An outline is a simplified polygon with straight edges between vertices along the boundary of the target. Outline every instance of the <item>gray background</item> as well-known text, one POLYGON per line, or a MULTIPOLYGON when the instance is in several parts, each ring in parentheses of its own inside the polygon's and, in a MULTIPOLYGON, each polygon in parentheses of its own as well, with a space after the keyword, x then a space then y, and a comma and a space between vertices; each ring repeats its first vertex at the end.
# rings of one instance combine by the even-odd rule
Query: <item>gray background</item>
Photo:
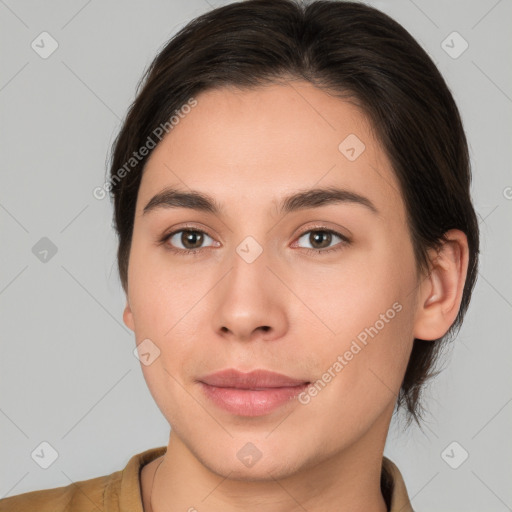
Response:
MULTIPOLYGON (((134 353, 134 335, 121 323, 124 299, 115 264, 116 241, 111 225, 111 206, 108 199, 96 200, 91 191, 104 183, 106 157, 144 69, 167 40, 191 19, 222 3, 209 0, 132 2, 0 0, 1 52, 0 94, 2 158, 0 200, 1 241, 0 308, 2 331, 0 362, 0 497, 69 484, 120 470, 133 454, 168 443, 168 425, 150 396, 134 353), (58 42, 58 49, 44 60, 30 45, 45 30, 58 42), (54 463, 44 470, 31 455, 45 441, 59 453, 54 463), (46 236, 58 250, 42 259, 46 236)), ((450 1, 370 1, 404 25, 431 55, 445 77, 460 108, 469 139, 474 172, 473 197, 481 221, 482 251, 479 279, 465 323, 449 354, 449 364, 426 393, 431 413, 424 433, 414 427, 403 434, 393 420, 385 453, 400 467, 416 511, 512 511, 512 406, 510 326, 512 302, 510 215, 512 207, 511 143, 512 79, 510 71, 512 0, 450 1), (453 58, 463 47, 462 39, 445 39, 455 30, 470 44, 465 53, 453 58), (446 463, 462 460, 465 449, 470 457, 455 470, 446 463)))

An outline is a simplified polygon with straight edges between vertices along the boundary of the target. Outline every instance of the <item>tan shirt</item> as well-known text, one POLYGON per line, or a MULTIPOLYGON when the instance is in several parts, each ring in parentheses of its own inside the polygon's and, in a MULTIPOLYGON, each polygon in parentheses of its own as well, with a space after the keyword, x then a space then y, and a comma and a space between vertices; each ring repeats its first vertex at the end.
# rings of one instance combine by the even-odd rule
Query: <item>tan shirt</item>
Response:
MULTIPOLYGON (((147 450, 132 457, 124 469, 108 475, 78 482, 62 487, 33 491, 0 500, 0 512, 144 512, 142 502, 140 483, 140 472, 143 466, 167 452, 167 446, 147 450)), ((390 512, 414 512, 410 504, 404 481, 400 472, 392 461, 383 456, 383 464, 392 476, 394 484, 390 512)))

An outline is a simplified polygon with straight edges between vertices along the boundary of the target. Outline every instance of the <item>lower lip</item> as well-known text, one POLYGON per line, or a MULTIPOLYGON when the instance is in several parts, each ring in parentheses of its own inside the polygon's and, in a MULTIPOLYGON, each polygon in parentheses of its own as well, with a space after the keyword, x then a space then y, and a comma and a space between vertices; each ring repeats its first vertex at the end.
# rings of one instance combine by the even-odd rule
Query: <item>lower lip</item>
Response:
POLYGON ((274 388, 268 388, 261 390, 252 390, 211 386, 204 383, 200 382, 202 388, 207 397, 218 406, 233 414, 244 416, 259 416, 267 414, 289 402, 307 388, 308 384, 304 384, 299 386, 274 388))

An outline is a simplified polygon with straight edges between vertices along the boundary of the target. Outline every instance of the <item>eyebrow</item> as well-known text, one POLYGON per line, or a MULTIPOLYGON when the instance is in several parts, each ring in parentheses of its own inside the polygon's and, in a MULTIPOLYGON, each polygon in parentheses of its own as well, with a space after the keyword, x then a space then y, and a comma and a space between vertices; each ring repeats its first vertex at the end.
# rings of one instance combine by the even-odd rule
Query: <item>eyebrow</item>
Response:
MULTIPOLYGON (((330 204, 345 203, 358 204, 369 210, 374 214, 379 215, 379 211, 369 198, 348 190, 335 187, 327 188, 315 188, 297 192, 281 199, 279 203, 274 199, 274 203, 278 208, 278 214, 284 214, 305 209, 322 207, 330 204)), ((182 191, 169 187, 154 195, 144 208, 143 214, 162 208, 186 208, 218 215, 223 211, 222 205, 208 194, 193 190, 189 192, 182 191)))

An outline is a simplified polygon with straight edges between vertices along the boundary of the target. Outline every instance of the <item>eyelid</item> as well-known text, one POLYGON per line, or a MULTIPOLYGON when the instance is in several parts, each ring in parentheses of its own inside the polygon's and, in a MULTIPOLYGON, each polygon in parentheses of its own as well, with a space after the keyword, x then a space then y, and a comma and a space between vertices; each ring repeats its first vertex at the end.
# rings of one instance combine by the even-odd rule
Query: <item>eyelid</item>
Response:
POLYGON ((186 223, 176 226, 174 226, 165 231, 163 235, 161 236, 160 241, 168 239, 171 236, 181 231, 189 231, 200 232, 205 234, 209 236, 210 238, 215 239, 209 232, 207 228, 197 224, 190 223, 186 223))
POLYGON ((333 227, 329 227, 327 224, 329 223, 315 223, 317 224, 309 225, 300 230, 299 234, 294 237, 299 238, 310 231, 322 231, 329 232, 341 237, 344 241, 348 242, 352 242, 352 235, 347 233, 341 232, 341 228, 333 227))

